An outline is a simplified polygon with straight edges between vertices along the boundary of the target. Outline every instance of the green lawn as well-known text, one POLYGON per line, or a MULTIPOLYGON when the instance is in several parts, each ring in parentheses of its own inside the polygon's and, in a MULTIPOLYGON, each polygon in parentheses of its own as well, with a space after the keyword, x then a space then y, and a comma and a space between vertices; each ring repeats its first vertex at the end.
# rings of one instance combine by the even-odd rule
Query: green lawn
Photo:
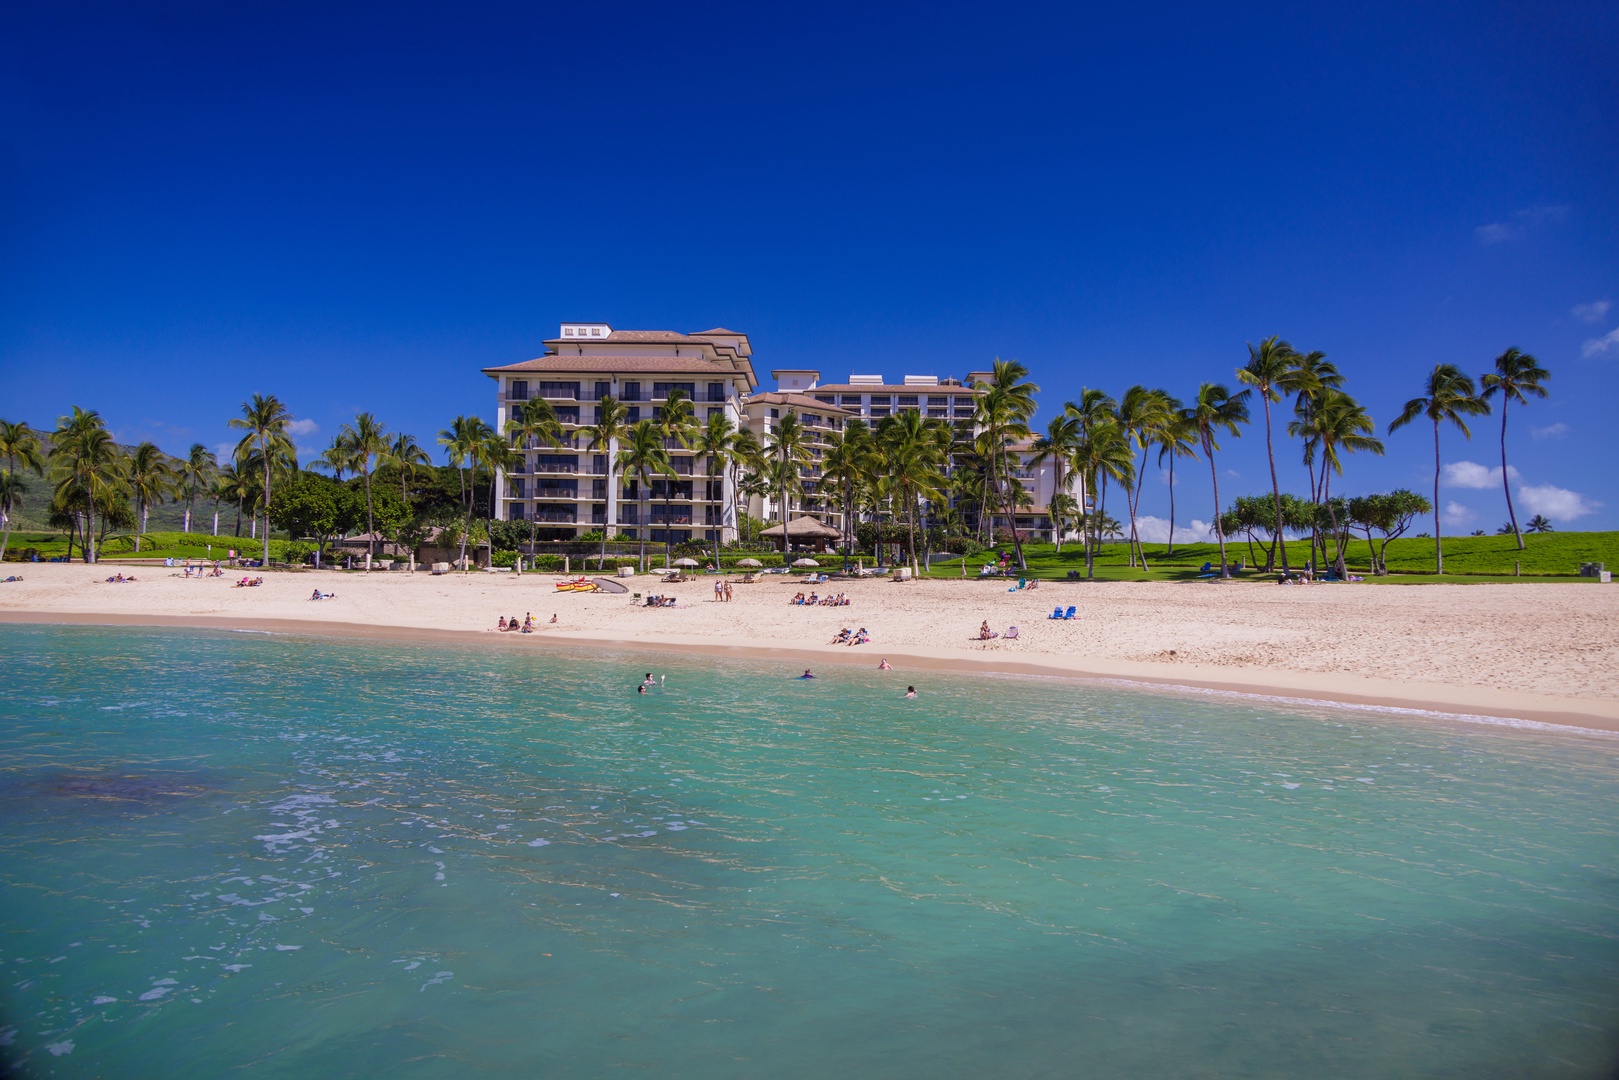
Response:
MULTIPOLYGON (((1516 561, 1523 578, 1592 580, 1577 578, 1581 562, 1604 562, 1609 569, 1619 569, 1619 532, 1568 532, 1527 536, 1527 550, 1518 553, 1512 536, 1460 537, 1444 539, 1446 574, 1441 578, 1434 574, 1434 540, 1406 537, 1389 544, 1387 558, 1392 577, 1377 579, 1386 582, 1517 580, 1513 572, 1516 561)), ((1194 580, 1205 562, 1218 566, 1220 553, 1215 543, 1177 544, 1171 556, 1163 544, 1145 544, 1149 570, 1128 567, 1125 543, 1106 543, 1097 554, 1095 575, 1098 580, 1194 580)), ((1085 573, 1084 551, 1077 545, 1066 545, 1059 555, 1052 544, 1024 544, 1030 575, 1044 579, 1063 579, 1071 569, 1085 573)), ((1240 540, 1227 542, 1228 560, 1247 562, 1249 569, 1264 562, 1263 549, 1240 540)), ((1345 555, 1351 572, 1365 574, 1369 566, 1368 546, 1364 539, 1350 542, 1345 555)), ((1304 564, 1310 555, 1308 542, 1289 542, 1288 557, 1294 569, 1304 564)), ((931 577, 960 577, 960 560, 934 566, 931 577)), ((989 552, 967 559, 968 576, 975 574, 979 566, 996 561, 994 553, 989 552)))
MULTIPOLYGON (((225 557, 227 551, 233 548, 243 557, 256 558, 262 553, 262 540, 225 535, 217 536, 201 533, 151 532, 144 535, 139 558, 213 559, 225 557)), ((38 549, 41 558, 58 557, 67 554, 67 536, 56 532, 13 532, 7 554, 8 560, 29 548, 38 549)), ((109 536, 98 554, 107 558, 137 557, 131 536, 109 536)), ((288 541, 272 537, 271 544, 272 558, 281 559, 288 541)), ((82 558, 82 550, 75 544, 74 555, 76 560, 82 558)))

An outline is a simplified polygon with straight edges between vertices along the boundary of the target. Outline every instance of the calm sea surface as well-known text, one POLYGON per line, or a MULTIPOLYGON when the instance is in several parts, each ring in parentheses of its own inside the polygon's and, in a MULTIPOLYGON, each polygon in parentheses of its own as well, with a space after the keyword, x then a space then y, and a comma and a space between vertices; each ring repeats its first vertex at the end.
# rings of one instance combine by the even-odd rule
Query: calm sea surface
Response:
POLYGON ((813 683, 761 663, 523 649, 362 644, 275 635, 0 626, 5 684, 0 700, 0 1055, 24 1075, 76 1077, 406 1077, 643 1075, 661 1077, 1585 1077, 1610 1075, 1619 1031, 1619 738, 1037 680, 829 669, 813 683), (648 668, 667 675, 665 688, 641 697, 633 689, 648 668))

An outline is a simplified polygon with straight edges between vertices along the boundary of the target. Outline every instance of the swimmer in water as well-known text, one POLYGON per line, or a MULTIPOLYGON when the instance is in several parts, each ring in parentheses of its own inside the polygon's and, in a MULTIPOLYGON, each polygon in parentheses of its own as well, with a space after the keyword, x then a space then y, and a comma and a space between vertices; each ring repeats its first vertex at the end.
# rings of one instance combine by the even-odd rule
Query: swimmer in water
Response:
POLYGON ((918 696, 916 690, 914 686, 908 686, 906 694, 904 695, 906 699, 914 699, 918 696))
POLYGON ((813 679, 815 676, 810 669, 806 669, 802 675, 797 678, 801 679, 813 679))
POLYGON ((641 683, 637 689, 637 693, 643 695, 647 692, 647 683, 641 683))
POLYGON ((884 657, 879 664, 879 670, 890 670, 893 668, 884 657))

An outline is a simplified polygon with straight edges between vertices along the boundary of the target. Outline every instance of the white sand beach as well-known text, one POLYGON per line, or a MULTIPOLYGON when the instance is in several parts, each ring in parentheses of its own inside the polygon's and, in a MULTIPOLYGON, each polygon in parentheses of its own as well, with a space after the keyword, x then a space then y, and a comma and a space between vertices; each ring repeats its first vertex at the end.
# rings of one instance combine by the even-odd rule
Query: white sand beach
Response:
POLYGON ((836 580, 818 588, 850 595, 849 606, 806 608, 788 603, 804 584, 778 575, 735 586, 732 603, 715 602, 712 577, 669 586, 650 576, 627 581, 633 592, 673 595, 678 606, 648 610, 626 594, 557 593, 558 575, 268 572, 261 588, 235 588, 240 571, 221 579, 187 579, 171 568, 34 564, 17 566, 25 580, 0 585, 0 620, 184 624, 302 630, 362 636, 452 636, 500 647, 588 647, 615 644, 688 651, 749 650, 805 664, 889 662, 918 670, 995 671, 1116 679, 1526 719, 1619 730, 1619 588, 1569 584, 1278 587, 1257 582, 1044 584, 1033 592, 1009 593, 1004 582, 836 580), (532 613, 539 627, 532 635, 493 633, 498 617, 532 613), (828 644, 841 628, 868 629, 873 643, 854 648, 828 644), (1019 640, 974 641, 985 619, 999 633, 1018 625, 1019 640), (1079 618, 1058 623, 1047 618, 1054 606, 1076 605, 1079 618), (107 584, 105 576, 133 571, 135 583, 107 584), (336 597, 316 603, 308 598, 317 586, 336 597))

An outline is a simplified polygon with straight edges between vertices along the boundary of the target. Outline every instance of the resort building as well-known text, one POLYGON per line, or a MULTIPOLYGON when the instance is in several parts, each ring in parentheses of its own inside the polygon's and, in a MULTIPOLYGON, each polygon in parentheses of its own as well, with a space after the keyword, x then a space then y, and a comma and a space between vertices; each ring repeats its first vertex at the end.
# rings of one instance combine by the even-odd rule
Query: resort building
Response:
MULTIPOLYGON (((887 417, 915 410, 930 418, 950 421, 967 434, 973 433, 978 398, 985 392, 978 385, 992 379, 991 371, 971 371, 961 380, 930 375, 906 375, 894 384, 877 374, 851 374, 846 383, 822 384, 819 370, 785 369, 771 372, 778 385, 777 393, 752 396, 746 404, 749 424, 764 443, 770 419, 791 406, 814 431, 836 430, 841 417, 859 417, 874 427, 887 417), (768 416, 756 415, 754 402, 762 402, 769 397, 768 416)), ((1054 522, 1049 511, 1051 498, 1057 491, 1056 467, 1051 461, 1035 464, 1032 440, 1025 440, 1012 448, 1019 464, 1013 473, 1023 486, 1029 501, 1015 516, 1018 529, 1048 540, 1054 539, 1054 522)), ((841 527, 841 514, 836 498, 819 499, 817 469, 803 471, 805 494, 803 510, 831 525, 841 527)), ((767 520, 780 516, 771 497, 751 499, 749 514, 767 520)), ((1062 487, 1080 505, 1082 501, 1083 481, 1075 474, 1064 474, 1062 487)), ((1078 536, 1078 527, 1073 517, 1065 515, 1064 540, 1078 536)), ((996 514, 996 527, 1008 527, 1005 514, 996 514)))
MULTIPOLYGON (((812 515, 825 524, 843 530, 842 510, 835 492, 821 491, 821 461, 829 435, 843 430, 845 422, 859 414, 853 409, 840 406, 797 390, 779 389, 775 391, 750 395, 744 403, 744 426, 751 430, 761 447, 770 447, 779 421, 789 413, 796 414, 804 430, 806 446, 810 459, 799 471, 803 496, 795 502, 794 512, 812 515)), ((748 506, 749 516, 764 522, 780 521, 782 517, 777 494, 772 491, 750 495, 748 506)), ((775 371, 772 375, 782 387, 801 372, 775 371)))
POLYGON ((610 489, 608 464, 618 445, 591 450, 585 427, 595 422, 599 399, 610 395, 626 405, 629 422, 658 418, 671 391, 682 390, 692 401, 698 423, 717 413, 741 427, 743 398, 757 387, 748 335, 720 328, 698 333, 616 330, 604 323, 564 323, 542 357, 483 370, 497 384, 496 428, 500 431, 530 397, 545 398, 555 409, 566 435, 562 446, 536 445, 523 449, 521 466, 497 474, 496 519, 537 521, 537 539, 566 541, 596 529, 657 542, 736 539, 736 495, 730 477, 709 477, 706 463, 675 443, 668 446, 677 478, 652 480, 650 501, 642 501, 636 478, 619 476, 610 489))

